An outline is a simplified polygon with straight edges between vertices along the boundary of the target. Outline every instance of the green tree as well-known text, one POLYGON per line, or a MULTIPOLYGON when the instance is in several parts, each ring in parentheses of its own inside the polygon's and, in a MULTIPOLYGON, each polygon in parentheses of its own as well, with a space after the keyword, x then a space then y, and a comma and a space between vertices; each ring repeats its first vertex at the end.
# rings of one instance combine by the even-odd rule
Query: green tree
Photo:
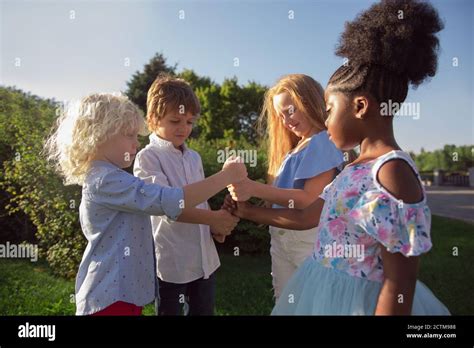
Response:
POLYGON ((448 144, 441 149, 430 151, 426 151, 422 148, 419 154, 413 157, 420 171, 432 171, 436 169, 441 169, 446 171, 463 172, 467 171, 471 167, 473 166, 472 155, 473 147, 468 145, 459 146, 448 144))
POLYGON ((157 53, 150 61, 149 63, 145 64, 143 71, 137 71, 127 83, 127 88, 124 93, 136 104, 146 113, 147 92, 153 82, 160 73, 167 73, 173 75, 175 74, 176 66, 169 66, 166 62, 166 58, 161 53, 157 53))
POLYGON ((255 122, 260 112, 266 87, 253 82, 240 86, 236 77, 225 79, 221 85, 217 84, 208 77, 203 77, 188 68, 176 74, 176 65, 170 67, 166 62, 166 58, 159 52, 144 66, 143 70, 135 73, 127 84, 126 95, 146 113, 146 100, 148 90, 152 83, 162 71, 184 79, 191 85, 201 104, 201 115, 192 134, 192 138, 203 137, 207 140, 223 138, 225 129, 234 129, 236 137, 243 135, 253 144, 257 144, 258 140, 255 128, 255 122))
POLYGON ((8 196, 8 202, 4 208, 11 218, 17 214, 24 214, 35 227, 35 238, 38 242, 40 257, 45 257, 57 274, 67 277, 74 277, 85 246, 85 239, 80 231, 80 226, 78 216, 78 209, 80 201, 80 188, 76 186, 65 187, 60 179, 49 165, 42 154, 44 141, 51 129, 57 117, 58 104, 51 100, 44 100, 21 91, 9 88, 0 88, 0 132, 2 136, 0 140, 0 146, 2 150, 2 163, 3 169, 0 176, 0 187, 8 196))
POLYGON ((264 97, 267 87, 251 81, 246 85, 242 87, 240 94, 240 100, 241 106, 238 119, 239 121, 239 130, 238 134, 246 137, 251 144, 258 144, 261 136, 257 133, 256 124, 261 111, 264 100, 264 97))
POLYGON ((210 87, 210 86, 215 83, 208 77, 201 77, 196 74, 193 70, 188 69, 184 69, 183 71, 177 74, 177 77, 181 78, 187 81, 191 86, 194 90, 196 90, 200 88, 210 87))

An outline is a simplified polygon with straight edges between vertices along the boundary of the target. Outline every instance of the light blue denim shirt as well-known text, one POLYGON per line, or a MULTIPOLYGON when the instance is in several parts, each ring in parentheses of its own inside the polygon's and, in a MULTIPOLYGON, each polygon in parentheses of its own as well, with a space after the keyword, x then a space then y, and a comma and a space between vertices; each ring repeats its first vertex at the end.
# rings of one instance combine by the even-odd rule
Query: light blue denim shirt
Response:
POLYGON ((181 214, 185 194, 181 188, 163 187, 157 184, 148 184, 108 162, 94 161, 86 177, 82 191, 82 199, 79 211, 82 230, 88 242, 76 279, 76 315, 93 314, 118 301, 122 301, 142 306, 153 301, 155 296, 155 274, 153 239, 149 215, 165 215, 174 220, 181 214))

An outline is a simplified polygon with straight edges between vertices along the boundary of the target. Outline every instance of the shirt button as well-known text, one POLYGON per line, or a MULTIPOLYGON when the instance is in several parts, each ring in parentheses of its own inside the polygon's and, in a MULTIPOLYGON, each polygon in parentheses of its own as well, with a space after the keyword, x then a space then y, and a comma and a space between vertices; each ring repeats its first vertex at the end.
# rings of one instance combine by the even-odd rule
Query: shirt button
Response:
POLYGON ((145 190, 144 189, 140 189, 140 193, 144 194, 145 192, 145 190))
POLYGON ((285 231, 283 230, 279 230, 279 233, 281 236, 284 235, 285 231))

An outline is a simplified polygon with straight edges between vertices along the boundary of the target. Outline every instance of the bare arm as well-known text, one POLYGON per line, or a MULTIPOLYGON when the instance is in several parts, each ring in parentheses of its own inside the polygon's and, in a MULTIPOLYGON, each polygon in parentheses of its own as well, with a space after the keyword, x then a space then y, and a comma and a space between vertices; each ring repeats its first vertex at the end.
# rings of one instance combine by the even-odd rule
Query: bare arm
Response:
POLYGON ((223 170, 199 182, 187 185, 183 187, 184 195, 185 207, 193 207, 202 202, 205 201, 219 192, 227 186, 233 183, 241 181, 247 177, 247 173, 245 165, 246 164, 240 163, 240 159, 235 159, 229 158, 223 166, 223 170))
POLYGON ((328 185, 334 178, 336 174, 336 169, 332 169, 327 171, 305 181, 304 189, 283 189, 253 181, 253 188, 254 196, 258 197, 262 199, 281 206, 289 206, 290 203, 293 203, 292 207, 301 209, 305 208, 311 204, 321 193, 326 185, 328 185))
POLYGON ((254 206, 246 202, 233 202, 231 197, 227 195, 225 205, 227 208, 234 209, 233 214, 239 217, 253 221, 257 223, 266 224, 273 226, 290 229, 301 230, 306 230, 317 226, 318 225, 322 209, 325 201, 320 198, 315 201, 306 208, 304 209, 274 209, 254 206))
MULTIPOLYGON (((226 160, 221 171, 201 181, 190 184, 183 187, 184 198, 184 202, 179 202, 182 208, 191 208, 205 201, 223 189, 228 185, 241 181, 247 177, 246 164, 240 163, 240 159, 231 157, 226 160)), ((158 184, 164 186, 170 187, 168 179, 162 170, 158 161, 157 163, 149 156, 139 153, 136 159, 134 167, 134 174, 146 182, 158 184)), ((201 223, 202 219, 193 215, 189 217, 189 211, 183 219, 194 219, 197 217, 199 221, 193 220, 187 221, 177 219, 182 222, 201 223)))
POLYGON ((176 221, 180 222, 210 225, 210 231, 213 236, 218 242, 223 243, 226 235, 230 235, 239 221, 239 218, 234 216, 226 210, 212 210, 193 208, 184 208, 176 221))
POLYGON ((390 253, 382 246, 382 257, 384 268, 384 281, 378 299, 375 315, 411 315, 412 306, 416 283, 419 261, 419 257, 406 257, 399 253, 390 253))
POLYGON ((186 223, 199 224, 210 225, 214 219, 214 215, 212 210, 195 208, 184 208, 181 213, 178 217, 176 221, 186 223))
POLYGON ((334 178, 336 174, 336 169, 332 169, 306 180, 303 189, 284 189, 262 183, 248 179, 243 180, 237 184, 230 185, 229 190, 234 199, 238 201, 245 201, 252 197, 258 197, 264 200, 284 207, 297 208, 301 209, 305 208, 315 201, 326 185, 330 183, 334 178))
MULTIPOLYGON (((419 257, 407 257, 399 253, 390 253, 382 246, 382 258, 385 278, 379 296, 375 313, 377 315, 411 315, 412 306, 416 283, 419 261, 419 257)), ((423 197, 422 189, 418 180, 409 165, 404 160, 393 160, 384 164, 379 171, 377 178, 382 186, 400 200, 407 203, 412 203, 420 201, 423 197)))
POLYGON ((229 173, 221 171, 201 181, 191 184, 187 185, 183 187, 184 195, 185 207, 194 207, 199 204, 205 201, 219 192, 226 187, 229 183, 229 173))

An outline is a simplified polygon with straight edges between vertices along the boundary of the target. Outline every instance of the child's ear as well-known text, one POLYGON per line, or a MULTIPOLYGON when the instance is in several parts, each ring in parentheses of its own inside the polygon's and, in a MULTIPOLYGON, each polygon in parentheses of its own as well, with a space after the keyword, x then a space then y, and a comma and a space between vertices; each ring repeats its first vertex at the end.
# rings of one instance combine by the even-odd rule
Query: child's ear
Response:
POLYGON ((367 117, 367 113, 369 106, 369 101, 367 97, 362 95, 361 95, 354 97, 353 102, 355 113, 355 117, 358 119, 364 119, 367 117))

